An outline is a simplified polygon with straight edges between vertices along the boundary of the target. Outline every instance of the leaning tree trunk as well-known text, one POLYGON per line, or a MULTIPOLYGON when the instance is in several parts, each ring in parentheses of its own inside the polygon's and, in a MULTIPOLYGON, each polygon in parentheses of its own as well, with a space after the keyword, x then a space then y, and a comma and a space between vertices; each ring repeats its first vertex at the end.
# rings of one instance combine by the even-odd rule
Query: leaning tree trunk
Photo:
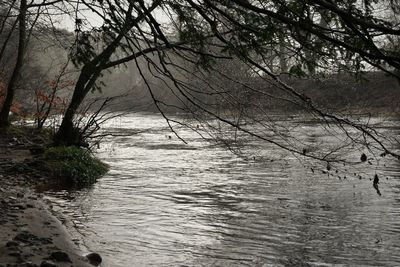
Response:
POLYGON ((79 107, 80 106, 89 90, 87 84, 90 79, 90 75, 87 75, 85 68, 83 68, 80 76, 75 86, 73 95, 70 102, 62 120, 62 122, 54 138, 54 144, 58 146, 66 146, 79 145, 80 142, 78 133, 74 126, 73 122, 74 116, 77 112, 79 107))
POLYGON ((55 145, 61 146, 61 145, 65 146, 78 145, 79 143, 79 137, 77 131, 74 126, 73 121, 74 116, 84 98, 84 93, 80 90, 75 90, 73 100, 75 101, 71 101, 65 113, 61 124, 54 138, 55 145))
POLYGON ((78 129, 74 125, 74 116, 77 112, 79 107, 88 93, 93 87, 96 81, 105 67, 106 63, 109 61, 111 56, 115 51, 125 35, 133 25, 127 23, 123 28, 122 32, 97 56, 89 62, 82 68, 81 73, 76 84, 72 98, 63 118, 62 122, 54 138, 54 144, 58 146, 81 146, 84 140, 82 140, 78 129))
POLYGON ((24 55, 25 51, 26 33, 26 20, 27 4, 27 0, 21 0, 20 7, 20 11, 18 19, 19 23, 19 40, 17 56, 17 60, 6 90, 6 97, 3 104, 0 114, 0 127, 4 127, 9 125, 9 115, 12 104, 14 99, 15 89, 22 68, 24 55))
MULTIPOLYGON (((75 86, 73 95, 71 99, 68 107, 65 113, 60 126, 57 132, 54 137, 54 144, 58 146, 81 146, 84 140, 82 140, 78 129, 74 126, 74 117, 86 96, 93 87, 103 68, 102 63, 97 67, 93 67, 91 64, 85 65, 82 69, 81 73, 75 86)), ((104 57, 104 63, 109 57, 104 57)))

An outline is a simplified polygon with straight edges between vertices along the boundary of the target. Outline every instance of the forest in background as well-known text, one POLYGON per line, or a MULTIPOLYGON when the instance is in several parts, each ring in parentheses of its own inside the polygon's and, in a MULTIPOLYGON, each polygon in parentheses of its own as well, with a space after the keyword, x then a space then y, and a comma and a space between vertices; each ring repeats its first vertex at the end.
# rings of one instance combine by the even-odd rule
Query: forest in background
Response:
MULTIPOLYGON (((51 111, 52 115, 63 113, 72 94, 73 85, 79 73, 72 63, 68 61, 68 43, 73 42, 73 33, 65 30, 56 29, 56 39, 53 32, 46 33, 41 32, 38 38, 33 38, 29 47, 22 70, 20 82, 17 86, 15 103, 12 111, 16 117, 33 119, 39 115, 38 106, 48 101, 57 80, 55 107, 51 111)), ((359 73, 344 72, 335 74, 322 74, 311 77, 301 76, 294 74, 282 74, 281 79, 289 85, 297 89, 308 96, 319 106, 332 111, 348 112, 397 113, 399 108, 400 93, 398 80, 394 77, 379 71, 359 73)), ((102 83, 100 90, 95 90, 90 93, 86 102, 91 103, 94 99, 117 98, 104 109, 110 111, 135 111, 158 112, 152 98, 134 64, 128 63, 104 74, 101 79, 102 83)), ((251 107, 251 103, 260 100, 260 95, 247 89, 251 87, 278 97, 283 93, 267 81, 248 72, 236 62, 237 65, 217 64, 217 71, 212 71, 208 74, 211 82, 233 93, 240 93, 244 95, 243 104, 251 107), (226 77, 231 77, 232 72, 235 72, 236 81, 226 77)), ((179 102, 163 82, 147 73, 147 76, 154 89, 156 96, 172 106, 179 106, 179 102)), ((282 105, 281 101, 275 101, 267 96, 264 100, 265 108, 275 112, 299 112, 303 109, 292 104, 282 105)), ((7 79, 9 79, 14 61, 13 55, 16 51, 11 50, 17 46, 9 46, 5 51, 4 64, 1 69, 2 89, 7 79)), ((218 98, 202 95, 203 100, 210 104, 218 102, 218 98)), ((190 82, 198 86, 202 82, 193 76, 190 82)), ((166 108, 166 112, 180 112, 181 108, 166 108)), ((219 103, 215 108, 224 108, 223 104, 219 103)), ((16 42, 14 35, 12 42, 16 42)), ((97 109, 95 104, 92 109, 97 109)))
MULTIPOLYGON (((61 122, 54 126, 53 146, 81 146, 87 144, 86 139, 99 130, 106 117, 100 111, 155 111, 162 115, 171 131, 178 137, 173 125, 185 125, 192 129, 200 124, 208 135, 219 130, 208 124, 208 119, 215 119, 229 127, 234 128, 245 136, 262 140, 294 153, 305 156, 302 147, 294 147, 292 143, 298 143, 296 136, 280 135, 281 126, 269 121, 268 112, 302 112, 323 122, 335 124, 347 137, 354 128, 352 141, 371 150, 371 143, 385 155, 400 156, 387 148, 392 141, 381 137, 368 125, 363 125, 350 116, 359 113, 396 113, 398 106, 398 85, 400 62, 398 43, 400 32, 398 28, 400 4, 396 1, 317 1, 243 0, 221 1, 164 0, 144 1, 52 1, 2 0, 0 27, 1 94, 0 128, 7 128, 10 124, 10 114, 19 114, 35 119, 38 128, 42 128, 51 115, 60 114, 61 122), (186 121, 176 121, 168 116, 170 112, 186 113, 193 118, 195 125, 186 125, 186 121), (274 140, 273 136, 281 136, 281 140, 274 140)), ((330 152, 318 152, 307 157, 329 162, 330 152)))

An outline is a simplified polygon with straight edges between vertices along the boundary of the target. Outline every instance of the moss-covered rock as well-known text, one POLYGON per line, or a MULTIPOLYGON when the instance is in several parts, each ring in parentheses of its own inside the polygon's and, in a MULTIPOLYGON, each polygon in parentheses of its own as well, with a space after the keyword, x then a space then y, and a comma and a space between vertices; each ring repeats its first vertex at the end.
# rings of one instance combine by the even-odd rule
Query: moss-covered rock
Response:
POLYGON ((72 185, 87 185, 92 184, 100 177, 108 171, 108 166, 93 156, 91 152, 88 150, 72 146, 67 147, 53 147, 46 149, 42 157, 43 167, 56 178, 60 179, 72 185))

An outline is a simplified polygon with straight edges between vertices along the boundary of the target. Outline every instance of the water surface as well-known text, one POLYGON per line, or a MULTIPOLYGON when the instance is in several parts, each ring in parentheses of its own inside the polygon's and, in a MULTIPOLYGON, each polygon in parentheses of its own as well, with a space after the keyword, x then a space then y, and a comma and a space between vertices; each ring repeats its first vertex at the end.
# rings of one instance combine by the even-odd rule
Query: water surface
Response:
MULTIPOLYGON (((301 162, 292 155, 262 143, 254 143, 248 149, 253 149, 255 156, 249 160, 236 156, 222 147, 208 144, 192 132, 181 130, 181 134, 189 142, 186 146, 165 128, 165 123, 161 117, 148 114, 133 114, 114 121, 106 127, 119 134, 136 133, 130 136, 116 136, 105 139, 98 156, 111 166, 111 171, 90 189, 70 192, 62 191, 46 193, 58 212, 74 230, 74 234, 80 244, 100 253, 104 258, 106 266, 323 266, 400 266, 400 186, 399 177, 400 165, 394 163, 363 168, 362 179, 345 166, 337 173, 332 171, 329 176, 316 168, 313 173, 307 164, 301 162), (381 177, 380 188, 383 194, 380 198, 373 188, 371 180, 376 171, 381 177)), ((302 123, 316 140, 327 136, 313 123, 302 123)), ((398 131, 387 127, 387 131, 398 131)))

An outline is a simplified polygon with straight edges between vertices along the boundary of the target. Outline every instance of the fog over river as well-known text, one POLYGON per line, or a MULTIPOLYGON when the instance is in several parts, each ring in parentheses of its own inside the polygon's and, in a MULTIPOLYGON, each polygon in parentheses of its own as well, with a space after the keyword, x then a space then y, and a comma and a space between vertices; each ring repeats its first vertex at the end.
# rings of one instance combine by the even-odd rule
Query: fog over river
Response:
MULTIPOLYGON (((105 127, 119 134, 140 133, 127 136, 105 137, 97 156, 110 165, 110 171, 89 189, 69 191, 50 191, 45 193, 47 199, 53 203, 55 211, 63 218, 80 245, 100 253, 104 259, 104 266, 122 267, 131 266, 400 266, 400 164, 396 162, 364 167, 363 180, 349 173, 327 175, 318 170, 313 171, 294 156, 268 144, 260 142, 244 148, 249 154, 253 148, 256 156, 246 160, 233 154, 225 148, 207 143, 190 130, 180 130, 180 134, 188 141, 187 145, 178 140, 167 128, 164 119, 159 115, 135 113, 114 120, 105 127), (378 196, 371 183, 375 172, 379 173, 382 196, 378 196)), ((325 138, 326 133, 318 125, 304 122, 305 132, 314 132, 314 139, 325 138)), ((397 127, 388 127, 386 131, 399 132, 397 127)), ((359 152, 355 152, 354 158, 359 158, 359 152)))

